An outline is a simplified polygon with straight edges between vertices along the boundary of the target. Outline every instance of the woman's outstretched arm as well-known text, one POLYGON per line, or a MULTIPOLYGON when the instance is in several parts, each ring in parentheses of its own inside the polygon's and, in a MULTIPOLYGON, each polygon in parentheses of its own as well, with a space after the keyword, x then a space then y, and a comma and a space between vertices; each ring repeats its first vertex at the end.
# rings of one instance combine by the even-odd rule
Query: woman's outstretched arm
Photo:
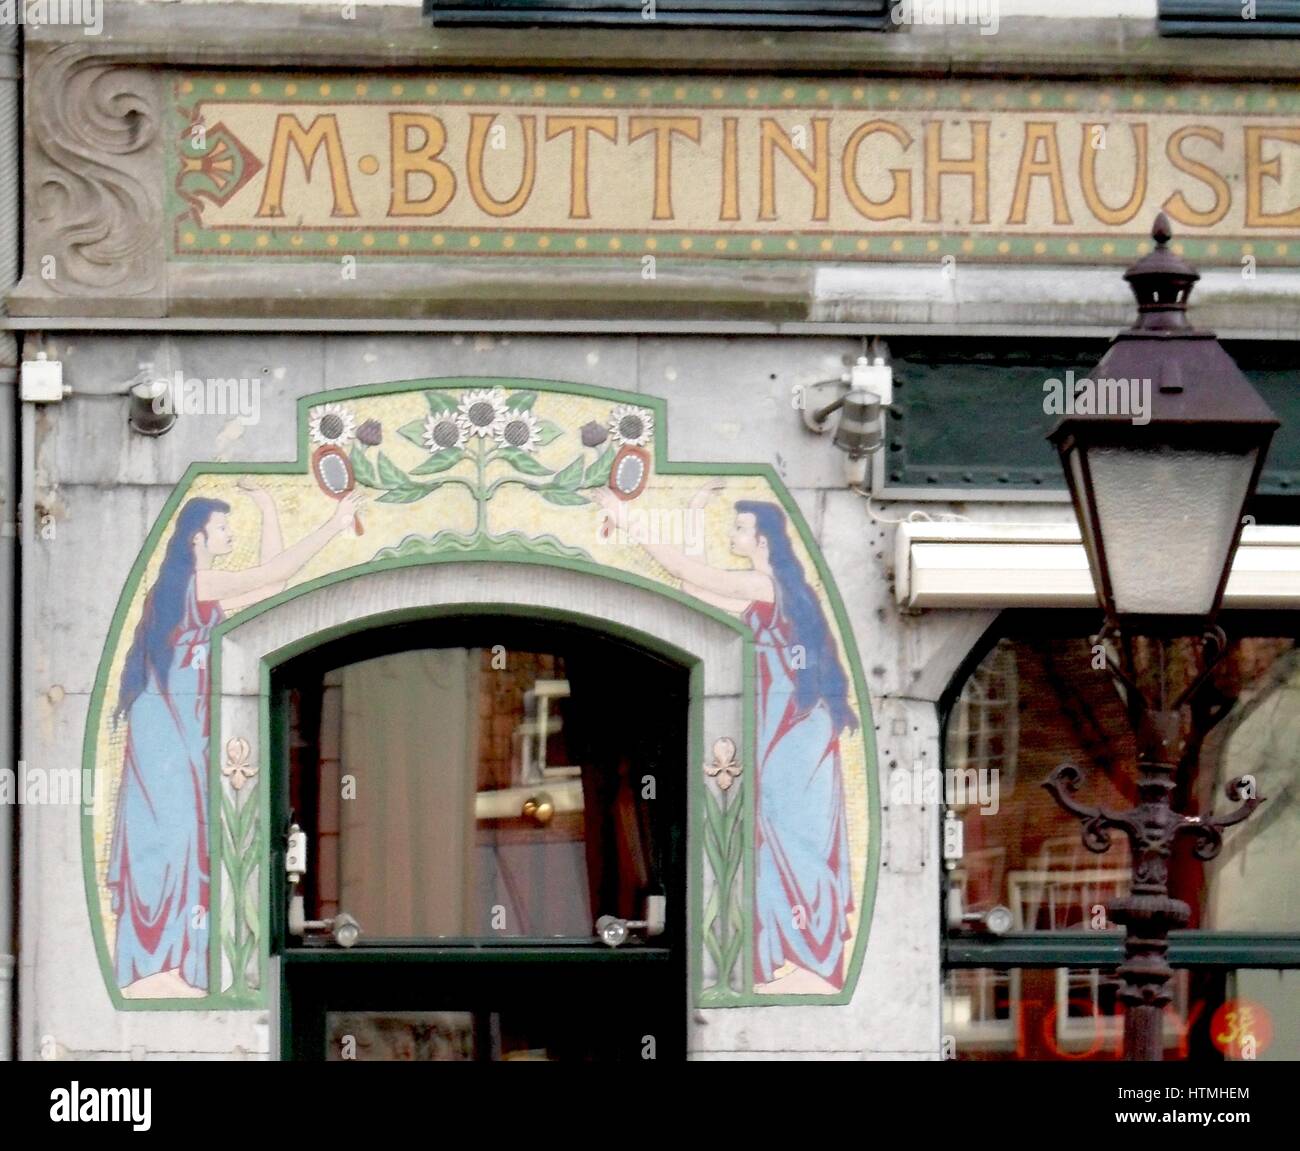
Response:
MULTIPOLYGON (((771 602, 775 600, 775 588, 771 577, 757 571, 716 568, 706 562, 687 555, 682 549, 672 545, 641 543, 641 547, 673 576, 683 582, 683 589, 714 604, 718 598, 741 606, 737 609, 729 606, 724 610, 741 610, 752 601, 771 602)), ((618 515, 618 498, 607 488, 597 488, 591 494, 593 501, 603 508, 608 516, 616 519, 618 515)))
POLYGON ((238 482, 238 487, 249 495, 258 508, 261 518, 261 533, 259 557, 259 564, 266 564, 283 551, 284 547, 277 506, 272 496, 251 476, 242 476, 238 482))
MULTIPOLYGON (((266 565, 284 550, 283 540, 277 506, 273 497, 259 485, 255 477, 246 475, 240 478, 238 485, 253 501, 259 510, 261 531, 259 554, 259 565, 266 565)), ((224 602, 222 606, 227 613, 237 610, 258 599, 278 593, 287 585, 285 580, 258 590, 236 600, 224 602)))
POLYGON ((768 575, 752 570, 738 570, 717 568, 687 555, 680 549, 671 545, 647 545, 644 549, 671 574, 697 590, 692 593, 698 595, 700 591, 744 604, 756 601, 771 602, 775 599, 774 583, 768 575))
POLYGON ((225 611, 236 610, 275 591, 296 573, 334 537, 351 526, 364 500, 360 493, 352 492, 342 498, 330 518, 316 530, 297 542, 283 549, 269 562, 237 571, 209 569, 196 572, 196 595, 200 601, 219 601, 225 611))
POLYGON ((682 587, 683 591, 715 607, 734 615, 741 615, 749 605, 751 601, 726 597, 718 595, 687 581, 682 581, 682 587))

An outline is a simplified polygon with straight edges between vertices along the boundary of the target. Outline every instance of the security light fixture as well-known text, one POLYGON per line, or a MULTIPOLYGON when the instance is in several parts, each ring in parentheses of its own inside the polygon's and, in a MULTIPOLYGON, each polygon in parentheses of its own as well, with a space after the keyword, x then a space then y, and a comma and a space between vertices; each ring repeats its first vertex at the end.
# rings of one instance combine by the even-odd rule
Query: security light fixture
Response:
POLYGON ((173 405, 168 402, 168 381, 153 374, 151 365, 141 365, 141 370, 129 387, 129 401, 128 422, 133 431, 145 436, 156 437, 164 434, 174 426, 177 416, 173 405))
POLYGON ((832 440, 835 447, 846 454, 845 468, 846 482, 855 488, 866 484, 871 460, 883 445, 885 415, 892 400, 893 380, 884 345, 876 340, 867 354, 858 357, 850 370, 837 379, 822 381, 807 386, 809 390, 836 387, 847 388, 846 394, 822 406, 812 407, 805 404, 802 409, 805 427, 818 434, 824 434, 830 427, 831 417, 839 412, 832 440))

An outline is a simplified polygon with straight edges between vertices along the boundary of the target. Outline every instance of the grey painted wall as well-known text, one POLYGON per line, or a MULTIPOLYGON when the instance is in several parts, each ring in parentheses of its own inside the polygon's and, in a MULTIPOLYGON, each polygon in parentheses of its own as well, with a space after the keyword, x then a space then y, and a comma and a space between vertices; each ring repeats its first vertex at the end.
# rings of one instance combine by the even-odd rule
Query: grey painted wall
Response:
MULTIPOLYGON (((44 348, 63 361, 71 396, 38 412, 36 500, 48 518, 35 543, 34 674, 23 690, 31 761, 47 768, 79 768, 89 696, 111 617, 126 576, 171 488, 194 460, 283 461, 296 457, 296 398, 320 390, 425 376, 494 375, 550 378, 645 392, 668 400, 668 454, 678 460, 770 462, 783 474, 819 540, 844 598, 863 658, 877 728, 882 804, 882 855, 870 941, 854 1000, 848 1007, 761 1007, 699 1013, 691 1042, 698 1057, 833 1056, 852 1058, 938 1058, 940 1042, 938 810, 888 804, 889 767, 939 757, 937 696, 993 618, 991 613, 902 614, 891 595, 894 527, 874 520, 863 498, 843 487, 840 453, 805 430, 791 403, 791 388, 836 374, 859 349, 856 341, 825 338, 719 338, 436 336, 110 336, 73 334, 50 337, 44 348), (246 425, 230 414, 182 415, 170 434, 151 440, 128 430, 125 391, 144 363, 155 375, 255 379, 259 384, 259 419, 246 425)), ((21 1056, 168 1058, 266 1056, 275 1024, 267 1012, 116 1012, 109 1001, 95 956, 84 894, 78 806, 25 807, 22 817, 21 1056)), ((980 515, 1014 519, 1011 508, 985 507, 980 515)), ((1039 508, 1033 516, 1069 516, 1069 508, 1039 508)))

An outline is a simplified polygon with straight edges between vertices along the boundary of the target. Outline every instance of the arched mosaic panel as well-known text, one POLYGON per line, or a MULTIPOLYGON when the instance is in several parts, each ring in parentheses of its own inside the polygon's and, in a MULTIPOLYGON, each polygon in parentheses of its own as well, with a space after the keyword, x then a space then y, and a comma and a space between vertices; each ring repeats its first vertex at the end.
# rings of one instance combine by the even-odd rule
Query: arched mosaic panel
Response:
POLYGON ((230 629, 279 603, 348 579, 414 564, 532 564, 608 579, 653 592, 729 626, 744 643, 743 669, 735 688, 745 703, 740 731, 696 731, 692 753, 691 941, 697 1005, 848 1002, 862 962, 873 901, 878 829, 873 727, 858 654, 838 592, 808 526, 774 471, 765 466, 669 462, 665 404, 643 395, 548 381, 457 378, 418 380, 320 394, 299 401, 299 458, 288 465, 195 464, 176 488, 150 534, 119 600, 98 672, 83 752, 95 795, 82 827, 91 923, 107 985, 119 1008, 262 1007, 269 903, 277 877, 267 876, 267 775, 242 732, 217 732, 213 702, 221 692, 220 639, 230 629))

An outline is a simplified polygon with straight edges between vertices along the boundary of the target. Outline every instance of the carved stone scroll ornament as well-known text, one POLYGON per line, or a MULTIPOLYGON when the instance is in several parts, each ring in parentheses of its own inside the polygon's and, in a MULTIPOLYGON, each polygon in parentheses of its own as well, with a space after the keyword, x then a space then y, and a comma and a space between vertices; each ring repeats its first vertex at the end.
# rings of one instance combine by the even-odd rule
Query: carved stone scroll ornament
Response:
POLYGON ((158 288, 164 256, 162 236, 162 157, 160 133, 161 74, 143 68, 122 66, 79 44, 64 44, 32 56, 27 105, 26 150, 30 209, 25 277, 18 296, 140 296, 158 288))

